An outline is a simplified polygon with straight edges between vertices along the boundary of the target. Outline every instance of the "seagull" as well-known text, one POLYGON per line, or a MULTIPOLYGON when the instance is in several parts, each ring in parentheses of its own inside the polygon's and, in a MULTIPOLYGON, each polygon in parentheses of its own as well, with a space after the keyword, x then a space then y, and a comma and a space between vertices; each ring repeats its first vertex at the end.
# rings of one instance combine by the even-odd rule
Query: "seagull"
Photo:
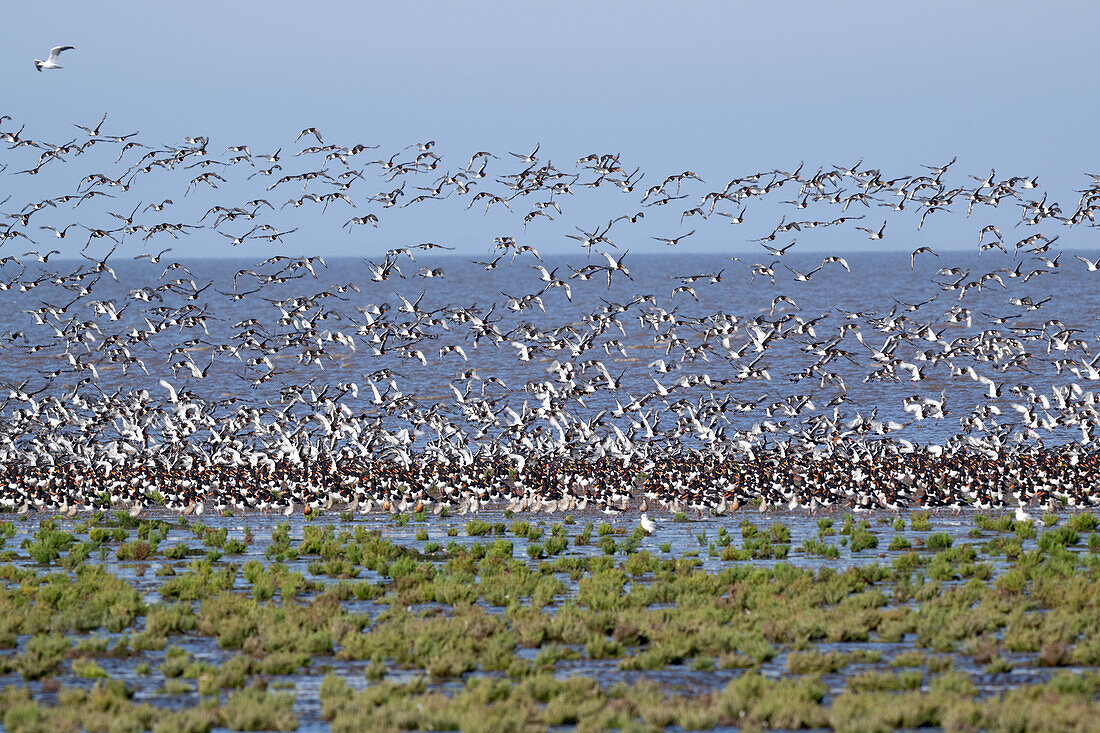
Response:
POLYGON ((639 524, 646 533, 650 535, 654 534, 656 530, 656 524, 651 520, 647 516, 644 512, 640 515, 639 524))
POLYGON ((44 61, 37 59, 34 60, 36 70, 40 72, 44 69, 59 69, 63 68, 58 62, 60 53, 67 50, 73 49, 75 47, 66 45, 67 46, 58 46, 51 49, 48 59, 44 61))
POLYGON ((1095 262, 1090 259, 1076 255, 1075 254, 1075 258, 1079 260, 1085 264, 1088 272, 1094 272, 1100 270, 1100 259, 1096 260, 1095 262))

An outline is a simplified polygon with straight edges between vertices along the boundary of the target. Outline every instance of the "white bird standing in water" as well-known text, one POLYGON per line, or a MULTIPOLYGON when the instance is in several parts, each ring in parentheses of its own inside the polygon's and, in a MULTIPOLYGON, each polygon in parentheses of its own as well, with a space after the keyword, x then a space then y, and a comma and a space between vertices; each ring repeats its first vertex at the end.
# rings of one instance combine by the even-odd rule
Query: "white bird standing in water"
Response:
POLYGON ((73 49, 74 46, 58 46, 51 49, 48 59, 44 61, 37 59, 34 60, 36 70, 40 72, 44 69, 59 69, 63 68, 58 62, 59 55, 62 51, 73 49))
POLYGON ((656 529, 656 524, 643 512, 640 516, 639 523, 641 527, 647 534, 651 535, 655 533, 656 529))

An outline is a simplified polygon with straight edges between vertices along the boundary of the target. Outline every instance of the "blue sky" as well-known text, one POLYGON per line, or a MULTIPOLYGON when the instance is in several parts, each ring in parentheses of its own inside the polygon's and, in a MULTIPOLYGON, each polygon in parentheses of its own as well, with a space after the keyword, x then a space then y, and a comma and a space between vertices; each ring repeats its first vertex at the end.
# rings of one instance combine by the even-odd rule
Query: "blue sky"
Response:
MULTIPOLYGON (((476 150, 523 151, 540 142, 543 156, 570 163, 591 150, 613 152, 657 176, 689 168, 715 182, 762 169, 848 164, 862 157, 865 163, 899 175, 959 155, 959 174, 1037 175, 1064 204, 1099 166, 1093 143, 1100 105, 1094 92, 1094 36, 1100 9, 1095 3, 936 2, 914 3, 732 3, 561 2, 549 3, 212 3, 199 0, 188 3, 17 3, 6 8, 0 62, 3 108, 36 137, 64 141, 78 132, 70 123, 94 124, 107 110, 111 132, 139 130, 146 142, 177 143, 185 135, 209 135, 212 151, 245 141, 257 150, 289 145, 300 129, 316 125, 329 142, 379 144, 388 151, 427 138, 456 162, 476 150), (37 73, 31 63, 57 44, 72 44, 61 71, 37 73)), ((593 224, 601 217, 593 208, 568 224, 593 224)), ((722 246, 699 240, 700 248, 722 246)))

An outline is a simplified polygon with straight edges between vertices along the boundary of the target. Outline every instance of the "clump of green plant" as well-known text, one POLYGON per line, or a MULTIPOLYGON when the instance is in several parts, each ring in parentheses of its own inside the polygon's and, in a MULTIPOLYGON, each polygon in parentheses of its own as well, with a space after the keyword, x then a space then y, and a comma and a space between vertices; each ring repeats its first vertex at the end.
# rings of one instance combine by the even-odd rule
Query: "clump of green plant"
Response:
POLYGON ((878 537, 863 527, 853 527, 850 534, 850 548, 852 552, 859 552, 863 550, 876 548, 878 545, 878 537))
POLYGON ((834 546, 812 538, 808 538, 799 546, 799 550, 810 555, 831 558, 838 558, 840 553, 838 548, 834 546))
POLYGON ((607 555, 614 555, 617 549, 614 539, 609 535, 602 535, 598 544, 602 551, 607 555))
POLYGON ((491 532, 492 528, 489 523, 478 519, 468 521, 465 528, 467 536, 482 536, 491 532))
POLYGON ((228 529, 223 527, 218 529, 212 528, 206 528, 202 537, 204 545, 214 548, 223 548, 227 539, 228 533, 228 529))
POLYGON ((71 664, 72 671, 75 676, 87 679, 105 678, 109 676, 107 672, 98 664, 93 660, 85 657, 81 657, 73 660, 71 664))
POLYGON ((974 522, 977 527, 986 531, 993 531, 1006 533, 1010 533, 1014 531, 1014 521, 1011 515, 1003 515, 993 518, 980 514, 974 516, 974 522))
POLYGON ((292 545, 289 522, 284 521, 276 524, 271 535, 271 541, 265 551, 265 556, 272 561, 281 563, 296 560, 300 551, 292 545))
POLYGON ((33 540, 24 540, 24 546, 28 554, 33 561, 41 565, 49 565, 60 557, 63 551, 76 542, 75 536, 68 532, 56 529, 56 520, 48 519, 41 522, 33 540))
POLYGON ((550 556, 559 555, 567 549, 568 545, 568 538, 564 535, 551 535, 543 544, 543 548, 546 554, 550 556))
POLYGON ((910 526, 913 531, 918 531, 922 532, 926 531, 930 531, 931 527, 930 520, 930 513, 925 510, 920 510, 912 513, 910 520, 910 526))
POLYGON ((220 716, 225 726, 234 731, 295 730, 298 726, 298 717, 293 711, 293 695, 286 693, 270 693, 255 687, 250 687, 230 694, 225 705, 220 709, 220 716))
POLYGON ((1087 513, 1079 513, 1071 516, 1067 522, 1067 526, 1074 531, 1080 533, 1090 532, 1100 527, 1100 521, 1095 514, 1087 513))
POLYGON ((53 673, 61 662, 64 653, 68 651, 71 645, 68 639, 57 635, 38 634, 28 639, 22 653, 15 656, 12 662, 12 668, 28 680, 36 680, 53 673))
POLYGON ((936 551, 949 548, 953 545, 953 539, 945 532, 937 532, 929 535, 925 540, 925 544, 928 549, 936 551))
POLYGON ((131 542, 120 545, 117 551, 117 558, 121 561, 133 560, 134 561, 141 561, 146 559, 154 552, 155 548, 148 542, 139 539, 131 542))
POLYGON ((182 602, 178 603, 158 604, 150 608, 146 617, 146 633, 162 636, 184 634, 192 631, 196 628, 198 620, 190 603, 182 602))
POLYGON ((910 549, 912 544, 904 535, 898 534, 892 537, 888 547, 889 550, 894 551, 898 551, 910 549))
POLYGON ((165 548, 162 553, 166 559, 178 560, 187 556, 191 551, 189 547, 181 542, 171 547, 165 548))
POLYGON ((1079 535, 1069 526, 1065 526, 1054 528, 1043 532, 1038 539, 1038 546, 1041 551, 1047 553, 1054 553, 1057 549, 1077 544, 1080 539, 1079 535))

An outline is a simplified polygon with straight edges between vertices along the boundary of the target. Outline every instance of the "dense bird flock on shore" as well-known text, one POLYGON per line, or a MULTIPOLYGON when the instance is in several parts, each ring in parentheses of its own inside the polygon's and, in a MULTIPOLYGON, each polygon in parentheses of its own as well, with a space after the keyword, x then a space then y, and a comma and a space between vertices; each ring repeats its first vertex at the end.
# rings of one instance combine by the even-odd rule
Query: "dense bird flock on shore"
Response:
POLYGON ((388 154, 364 144, 335 145, 312 127, 271 153, 190 136, 177 145, 158 145, 98 120, 59 145, 1 116, 0 293, 10 328, 0 335, 0 504, 14 511, 159 506, 189 514, 211 511, 474 511, 491 503, 517 511, 657 509, 723 513, 748 508, 1022 507, 1028 504, 1088 506, 1097 502, 1096 313, 1075 313, 1076 325, 1043 312, 1070 268, 1092 279, 1100 262, 1058 248, 1064 232, 1091 234, 1100 196, 1100 176, 1089 175, 1074 204, 1059 205, 1028 176, 957 175, 954 160, 900 176, 855 164, 756 172, 715 183, 690 170, 654 176, 611 153, 592 153, 567 166, 553 164, 545 150, 481 152, 454 161, 428 140, 388 154), (858 289, 859 275, 840 253, 796 269, 798 245, 817 229, 832 242, 898 240, 909 254, 897 282, 922 278, 932 297, 876 310, 800 307, 812 278, 840 277, 839 289, 858 289), (481 243, 491 254, 469 262, 498 287, 474 304, 449 302, 447 243, 396 243, 403 217, 463 216, 500 229, 481 243), (658 242, 674 253, 716 238, 739 244, 726 267, 710 272, 667 272, 664 291, 638 292, 630 247, 658 242), (975 230, 979 269, 949 267, 926 232, 952 213, 975 230), (192 273, 187 248, 215 243, 258 263, 206 281, 192 273), (748 313, 697 312, 700 296, 745 280, 766 306, 748 313), (359 241, 369 277, 358 282, 314 252, 339 236, 359 241), (570 209, 605 211, 598 222, 566 227, 570 209), (921 439, 925 425, 957 423, 943 440, 921 439), (874 385, 874 402, 852 397, 855 385, 874 385), (39 195, 37 180, 67 186, 54 195, 39 195), (560 265, 540 251, 573 251, 560 265))

